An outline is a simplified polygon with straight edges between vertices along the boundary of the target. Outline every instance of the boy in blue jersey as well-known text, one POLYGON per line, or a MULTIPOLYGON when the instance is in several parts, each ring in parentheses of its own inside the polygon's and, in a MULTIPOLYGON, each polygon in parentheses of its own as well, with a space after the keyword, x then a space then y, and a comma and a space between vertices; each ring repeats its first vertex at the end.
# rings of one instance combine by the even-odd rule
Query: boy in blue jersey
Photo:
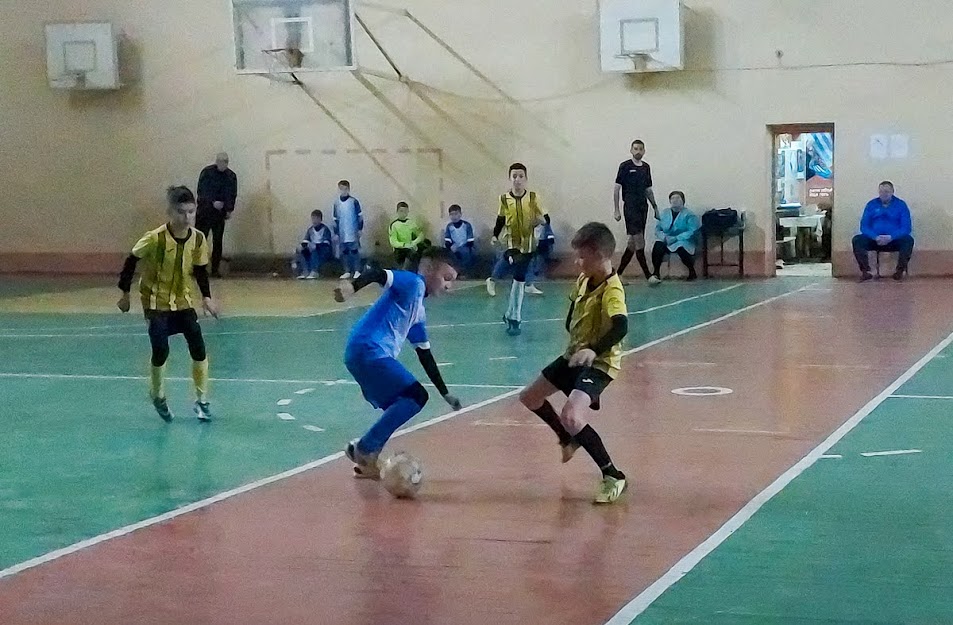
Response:
POLYGON ((300 243, 300 249, 296 252, 295 267, 298 274, 296 278, 311 280, 316 279, 322 265, 332 257, 332 234, 329 228, 323 224, 323 212, 315 209, 311 214, 311 225, 306 232, 300 243))
POLYGON ((362 317, 352 329, 345 348, 345 365, 359 385, 366 400, 373 406, 385 411, 363 437, 348 444, 345 455, 355 464, 355 475, 360 478, 379 479, 378 456, 394 432, 421 411, 429 399, 427 391, 397 359, 404 341, 409 340, 414 346, 421 364, 440 395, 455 411, 461 408, 461 402, 449 393, 432 354, 425 325, 426 318, 423 301, 426 296, 438 296, 449 290, 457 274, 452 264, 453 256, 445 249, 431 247, 423 252, 417 272, 368 268, 359 279, 343 281, 334 292, 335 301, 343 302, 357 291, 373 282, 382 286, 384 290, 378 300, 362 317))
POLYGON ((472 225, 467 221, 462 219, 462 209, 459 205, 455 204, 449 207, 450 223, 446 226, 444 239, 445 247, 453 253, 456 258, 463 273, 470 274, 475 259, 474 250, 475 237, 472 225))
POLYGON ((360 251, 360 238, 364 223, 360 202, 350 195, 350 182, 342 179, 338 184, 339 196, 335 201, 332 208, 335 239, 340 242, 341 258, 345 271, 340 279, 357 279, 360 275, 361 264, 360 251))

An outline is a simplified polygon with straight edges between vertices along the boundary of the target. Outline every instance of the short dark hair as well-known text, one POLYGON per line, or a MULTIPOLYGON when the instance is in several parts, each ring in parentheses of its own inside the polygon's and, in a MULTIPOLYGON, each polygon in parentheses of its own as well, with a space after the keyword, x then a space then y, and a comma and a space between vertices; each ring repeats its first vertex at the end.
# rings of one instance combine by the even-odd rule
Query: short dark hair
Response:
POLYGON ((350 188, 350 182, 347 180, 341 180, 337 183, 339 187, 343 186, 344 187, 350 188))
POLYGON ((685 203, 686 199, 684 192, 676 190, 672 191, 669 195, 669 200, 671 200, 673 196, 677 196, 681 197, 683 203, 685 203))
POLYGON ((524 174, 528 174, 528 171, 525 165, 519 162, 517 162, 510 165, 508 172, 511 175, 513 171, 518 171, 520 170, 524 172, 524 174))
POLYGON ((574 249, 588 249, 599 253, 606 257, 610 257, 615 253, 616 245, 615 237, 609 227, 602 223, 598 222, 589 222, 580 228, 572 238, 571 244, 574 249))
POLYGON ((462 214, 462 209, 460 205, 456 204, 454 204, 449 207, 448 212, 448 213, 457 212, 461 212, 462 214))
POLYGON ((186 186, 182 185, 183 186, 172 186, 168 187, 166 192, 167 200, 170 206, 185 204, 195 204, 195 197, 191 190, 186 186))
POLYGON ((398 209, 406 207, 406 208, 410 208, 409 207, 408 203, 404 201, 401 201, 397 203, 397 207, 398 209))
POLYGON ((644 141, 640 139, 637 139, 632 142, 631 146, 640 145, 644 147, 645 147, 645 145, 644 141))
POLYGON ((420 255, 421 260, 428 259, 436 263, 445 264, 456 269, 456 257, 452 252, 444 247, 439 247, 431 245, 423 249, 420 255))
POLYGON ((323 214, 321 210, 315 210, 311 211, 311 216, 314 217, 318 217, 322 219, 323 221, 323 214))
POLYGON ((889 187, 892 191, 894 188, 894 186, 892 182, 888 180, 887 180, 880 182, 879 186, 884 186, 889 187))

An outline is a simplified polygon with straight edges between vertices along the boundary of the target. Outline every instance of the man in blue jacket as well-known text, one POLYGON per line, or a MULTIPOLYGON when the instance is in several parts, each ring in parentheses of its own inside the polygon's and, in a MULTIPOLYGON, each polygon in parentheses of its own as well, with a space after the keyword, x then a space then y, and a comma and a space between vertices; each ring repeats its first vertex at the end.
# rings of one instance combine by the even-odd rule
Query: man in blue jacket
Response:
POLYGON ((914 244, 910 211, 906 203, 894 195, 894 185, 889 181, 884 181, 879 186, 879 197, 870 201, 866 206, 861 221, 861 233, 853 238, 853 251, 862 274, 861 283, 872 278, 868 257, 868 251, 898 252, 899 256, 896 270, 893 276, 895 280, 902 280, 913 252, 914 244))

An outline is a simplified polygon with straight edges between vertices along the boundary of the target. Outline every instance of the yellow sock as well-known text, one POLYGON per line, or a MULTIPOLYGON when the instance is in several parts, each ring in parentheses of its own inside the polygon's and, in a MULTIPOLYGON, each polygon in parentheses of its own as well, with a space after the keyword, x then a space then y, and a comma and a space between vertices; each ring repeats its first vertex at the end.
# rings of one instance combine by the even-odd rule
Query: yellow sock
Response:
POLYGON ((193 361, 192 366, 192 376, 198 401, 203 402, 207 401, 207 397, 209 386, 209 365, 207 357, 205 361, 193 361))
POLYGON ((150 388, 150 396, 152 399, 161 398, 165 398, 165 365, 159 366, 151 365, 150 388))

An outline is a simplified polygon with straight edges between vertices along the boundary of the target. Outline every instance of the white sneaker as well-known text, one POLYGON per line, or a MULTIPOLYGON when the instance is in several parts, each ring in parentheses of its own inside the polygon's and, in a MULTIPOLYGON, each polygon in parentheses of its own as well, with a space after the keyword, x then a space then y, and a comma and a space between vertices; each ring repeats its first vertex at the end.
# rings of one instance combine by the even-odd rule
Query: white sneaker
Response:
POLYGON ((316 273, 312 271, 305 277, 305 279, 310 280, 314 280, 317 278, 316 273))
POLYGON ((344 280, 352 279, 350 278, 352 277, 350 272, 347 272, 342 275, 341 275, 339 279, 344 280))
POLYGON ((301 274, 296 277, 297 280, 303 280, 307 279, 307 276, 305 274, 301 274))
POLYGON ((660 278, 655 276, 656 275, 652 275, 648 280, 649 284, 654 286, 657 285, 661 283, 661 279, 660 278))
POLYGON ((529 285, 525 287, 525 293, 532 295, 543 295, 543 292, 534 285, 529 285))
POLYGON ((360 271, 353 273, 353 279, 357 279, 361 276, 361 272, 360 271))
POLYGON ((496 295, 495 281, 492 278, 487 278, 486 283, 486 289, 490 297, 495 297, 496 295))

